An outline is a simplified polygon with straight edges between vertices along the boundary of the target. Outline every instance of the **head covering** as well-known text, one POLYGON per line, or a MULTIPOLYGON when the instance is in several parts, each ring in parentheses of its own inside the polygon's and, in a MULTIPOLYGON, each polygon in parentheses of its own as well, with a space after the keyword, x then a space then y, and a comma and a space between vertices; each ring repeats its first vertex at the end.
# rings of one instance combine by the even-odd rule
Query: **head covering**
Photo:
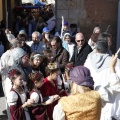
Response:
POLYGON ((17 69, 13 69, 9 71, 9 78, 14 77, 14 75, 18 73, 19 71, 17 69))
POLYGON ((53 62, 55 63, 49 63, 47 67, 49 68, 47 69, 54 70, 52 69, 57 69, 58 67, 58 66, 57 62, 53 62))
POLYGON ((65 40, 65 38, 67 35, 71 37, 70 33, 65 33, 63 37, 62 44, 63 47, 68 51, 69 51, 69 49, 67 44, 65 40))
POLYGON ((64 25, 68 26, 68 22, 64 22, 64 25))
POLYGON ((74 68, 70 71, 70 77, 72 81, 78 85, 83 86, 89 87, 93 87, 94 84, 93 79, 90 74, 90 72, 88 68, 82 66, 78 66, 74 68))
POLYGON ((25 34, 26 36, 26 34, 25 30, 21 30, 20 29, 19 34, 25 34))
POLYGON ((42 74, 36 71, 37 72, 31 73, 30 72, 29 77, 34 83, 37 79, 37 81, 41 79, 43 76, 42 74))
POLYGON ((40 54, 36 54, 31 58, 35 59, 43 56, 40 54))
POLYGON ((14 48, 13 53, 12 51, 12 56, 14 61, 17 61, 25 55, 28 54, 21 48, 14 48))
POLYGON ((43 33, 50 32, 48 27, 44 27, 42 31, 43 33))

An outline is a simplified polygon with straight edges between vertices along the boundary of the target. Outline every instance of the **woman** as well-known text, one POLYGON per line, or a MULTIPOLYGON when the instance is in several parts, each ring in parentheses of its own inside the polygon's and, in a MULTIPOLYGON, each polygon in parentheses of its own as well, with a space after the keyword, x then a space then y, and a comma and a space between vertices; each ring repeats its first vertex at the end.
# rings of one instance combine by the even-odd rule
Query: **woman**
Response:
POLYGON ((52 48, 50 46, 50 32, 48 28, 46 27, 44 27, 42 33, 43 31, 42 36, 42 42, 46 44, 46 48, 48 49, 52 48))
POLYGON ((42 55, 37 53, 38 52, 33 52, 30 57, 30 65, 32 68, 32 72, 35 72, 36 71, 43 74, 44 76, 45 72, 45 71, 42 67, 43 56, 42 55), (40 66, 41 66, 41 67, 40 68, 40 66))
POLYGON ((43 75, 38 72, 35 72, 30 74, 29 75, 30 80, 28 84, 28 88, 30 96, 30 100, 31 98, 34 102, 35 104, 36 102, 36 106, 32 106, 30 109, 32 118, 32 120, 46 120, 46 107, 43 105, 47 105, 53 102, 55 101, 53 100, 58 100, 56 99, 60 97, 58 95, 52 96, 51 95, 51 99, 48 98, 50 97, 48 97, 43 99, 42 95, 41 94, 39 89, 42 85, 43 83, 43 75), (48 99, 49 99, 49 100, 47 100, 45 103, 45 99, 48 99), (42 105, 37 105, 37 104, 41 104, 42 105))
POLYGON ((9 77, 12 83, 12 87, 7 97, 8 103, 10 110, 11 115, 10 120, 31 120, 30 117, 29 111, 28 111, 27 107, 33 104, 34 101, 29 99, 27 101, 27 97, 23 88, 22 89, 23 81, 23 77, 22 75, 18 70, 14 69, 12 70, 10 70, 9 75, 9 77))
POLYGON ((69 33, 65 33, 63 39, 62 45, 69 53, 69 60, 70 60, 73 54, 74 48, 75 45, 71 42, 71 35, 69 33))
MULTIPOLYGON (((93 88, 94 83, 90 74, 90 72, 87 68, 82 66, 78 66, 74 68, 71 70, 70 75, 71 81, 73 82, 72 87, 71 95, 68 97, 64 97, 59 101, 58 105, 55 106, 53 114, 53 119, 56 120, 74 120, 72 119, 79 120, 87 120, 85 119, 92 120, 100 120, 100 116, 101 118, 101 120, 109 120, 113 118, 111 117, 115 117, 115 114, 112 115, 114 116, 107 115, 107 113, 104 113, 104 108, 107 104, 112 103, 114 103, 114 98, 119 94, 120 88, 119 81, 120 83, 120 81, 115 73, 114 65, 115 66, 117 59, 117 58, 113 57, 111 60, 110 67, 111 76, 110 77, 110 82, 109 86, 105 87, 97 86, 95 89, 98 91, 94 91, 93 88), (101 113, 101 109, 102 107, 102 111, 101 113), (72 110, 71 108, 72 105, 72 110)), ((112 108, 110 107, 108 107, 108 110, 112 108)))
MULTIPOLYGON (((43 96, 44 97, 50 96, 58 94, 58 95, 63 96, 67 95, 65 91, 63 90, 59 90, 58 87, 57 79, 59 74, 59 68, 57 67, 57 63, 55 62, 53 63, 49 63, 46 68, 46 73, 47 77, 44 79, 44 83, 40 89, 43 96)), ((47 108, 47 112, 49 119, 50 120, 52 120, 52 114, 54 106, 58 103, 56 102, 54 102, 54 103, 48 106, 47 108)))

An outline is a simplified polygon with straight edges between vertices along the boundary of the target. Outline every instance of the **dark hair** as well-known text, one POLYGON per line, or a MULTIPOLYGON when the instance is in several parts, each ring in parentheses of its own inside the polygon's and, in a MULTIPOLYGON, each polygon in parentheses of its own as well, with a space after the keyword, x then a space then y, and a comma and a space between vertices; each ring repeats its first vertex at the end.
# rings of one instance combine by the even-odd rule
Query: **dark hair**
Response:
POLYGON ((29 82, 27 84, 28 90, 30 91, 34 88, 35 84, 34 86, 34 81, 38 81, 37 82, 41 81, 42 77, 43 79, 43 74, 40 73, 36 71, 34 73, 30 73, 29 76, 29 82))
POLYGON ((17 37, 17 39, 21 41, 25 41, 27 38, 28 37, 24 34, 18 34, 17 37))
POLYGON ((107 40, 99 39, 96 43, 96 49, 97 49, 99 53, 107 53, 108 51, 108 44, 107 40))
POLYGON ((111 34, 105 32, 101 33, 98 37, 98 41, 100 39, 104 40, 107 40, 108 42, 108 37, 112 38, 111 34))
POLYGON ((73 23, 74 24, 70 24, 70 28, 77 28, 77 24, 73 23))
POLYGON ((56 43, 62 43, 62 41, 60 37, 58 36, 54 36, 52 40, 51 39, 51 43, 52 41, 56 41, 56 43))

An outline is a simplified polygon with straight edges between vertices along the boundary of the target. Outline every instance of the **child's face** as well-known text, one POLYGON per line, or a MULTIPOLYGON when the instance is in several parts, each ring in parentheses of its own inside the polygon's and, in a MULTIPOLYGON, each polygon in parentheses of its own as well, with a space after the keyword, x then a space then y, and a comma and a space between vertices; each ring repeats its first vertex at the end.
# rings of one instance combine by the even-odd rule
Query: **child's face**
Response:
POLYGON ((22 86, 23 84, 23 78, 21 74, 20 76, 18 76, 14 81, 13 79, 13 84, 17 86, 22 86))
POLYGON ((36 66, 39 66, 42 60, 41 58, 37 58, 33 60, 33 64, 36 66))
POLYGON ((36 81, 35 84, 36 87, 39 88, 43 85, 44 81, 43 83, 44 79, 43 76, 40 81, 36 81))
POLYGON ((59 70, 51 74, 52 79, 55 80, 57 79, 59 74, 59 70))

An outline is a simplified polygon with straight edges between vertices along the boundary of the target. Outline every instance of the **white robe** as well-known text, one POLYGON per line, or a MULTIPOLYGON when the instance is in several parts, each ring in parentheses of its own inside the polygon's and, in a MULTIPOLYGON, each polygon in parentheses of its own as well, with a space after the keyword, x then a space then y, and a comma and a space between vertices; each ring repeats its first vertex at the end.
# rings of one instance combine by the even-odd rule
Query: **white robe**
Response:
MULTIPOLYGON (((118 77, 115 73, 112 73, 110 77, 110 81, 109 86, 105 88, 101 86, 96 88, 100 95, 102 100, 102 106, 103 106, 101 114, 101 120, 111 120, 111 116, 109 116, 109 111, 110 107, 106 107, 108 111, 108 113, 106 112, 104 112, 104 106, 108 105, 109 106, 107 102, 114 102, 114 98, 118 95, 119 95, 120 89, 120 81, 118 77)), ((60 103, 59 103, 54 107, 53 116, 53 120, 65 120, 65 114, 63 110, 62 111, 62 107, 60 103)), ((116 105, 116 108, 120 107, 115 103, 113 103, 116 105)), ((115 113, 115 112, 113 112, 112 114, 114 117, 115 113)))

